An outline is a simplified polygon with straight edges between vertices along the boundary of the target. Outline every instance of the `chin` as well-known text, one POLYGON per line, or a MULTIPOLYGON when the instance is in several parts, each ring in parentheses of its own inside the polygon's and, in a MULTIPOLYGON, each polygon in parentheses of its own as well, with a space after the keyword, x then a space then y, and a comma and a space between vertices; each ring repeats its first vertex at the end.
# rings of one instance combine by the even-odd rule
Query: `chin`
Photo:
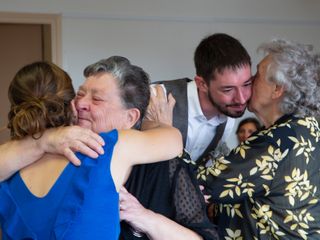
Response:
POLYGON ((224 113, 225 115, 233 118, 238 118, 244 115, 245 111, 244 109, 243 111, 239 112, 228 112, 224 113))

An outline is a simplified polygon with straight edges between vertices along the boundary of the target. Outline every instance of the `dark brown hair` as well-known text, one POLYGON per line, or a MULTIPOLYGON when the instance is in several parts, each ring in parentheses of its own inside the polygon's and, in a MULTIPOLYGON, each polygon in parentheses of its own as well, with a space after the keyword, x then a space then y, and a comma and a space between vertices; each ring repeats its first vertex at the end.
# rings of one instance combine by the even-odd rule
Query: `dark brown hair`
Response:
POLYGON ((75 97, 75 92, 72 85, 72 81, 67 73, 53 63, 43 62, 36 62, 25 66, 16 73, 9 87, 8 94, 9 100, 11 104, 8 116, 9 121, 8 126, 11 132, 11 139, 20 139, 28 135, 32 136, 34 138, 39 138, 45 129, 62 126, 70 125, 73 119, 73 115, 71 105, 71 100, 75 97))
POLYGON ((243 118, 245 119, 241 120, 237 128, 236 133, 237 135, 239 132, 241 127, 244 125, 248 123, 250 123, 254 124, 257 130, 260 130, 262 128, 260 123, 256 118, 252 117, 247 117, 249 118, 243 118))
POLYGON ((194 57, 194 61, 196 70, 196 74, 204 79, 208 83, 214 79, 216 73, 222 73, 226 69, 232 69, 234 70, 243 66, 247 65, 251 66, 251 59, 247 51, 240 42, 240 41, 226 34, 222 33, 217 33, 207 37, 202 40, 198 46, 195 51, 194 57))

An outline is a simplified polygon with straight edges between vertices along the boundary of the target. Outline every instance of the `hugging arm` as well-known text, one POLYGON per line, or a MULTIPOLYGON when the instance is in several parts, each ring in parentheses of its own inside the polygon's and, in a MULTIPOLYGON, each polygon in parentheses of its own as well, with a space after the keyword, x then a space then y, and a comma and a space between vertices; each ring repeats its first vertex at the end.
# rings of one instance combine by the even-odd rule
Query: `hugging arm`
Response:
POLYGON ((144 233, 149 239, 155 240, 170 239, 174 240, 183 239, 198 240, 202 239, 199 235, 168 218, 143 207, 135 197, 126 191, 123 187, 120 191, 120 216, 121 220, 127 221, 138 234, 144 233))
POLYGON ((63 155, 76 165, 80 164, 79 160, 76 156, 74 152, 78 151, 95 159, 99 154, 103 153, 102 145, 104 144, 103 139, 98 135, 87 129, 76 126, 71 126, 69 127, 64 127, 46 130, 42 136, 38 139, 35 139, 29 136, 19 140, 12 140, 0 145, 0 181, 2 181, 9 177, 17 171, 30 164, 38 160, 45 152, 61 154, 63 155))
MULTIPOLYGON (((168 168, 172 169, 171 176, 170 185, 166 186, 168 193, 165 192, 161 194, 169 194, 171 204, 165 207, 166 210, 157 209, 156 211, 165 212, 173 210, 173 215, 169 214, 169 216, 162 215, 144 207, 136 198, 122 189, 120 192, 120 217, 130 225, 133 230, 144 233, 147 237, 141 239, 200 239, 211 240, 218 239, 216 227, 208 219, 206 213, 206 204, 195 179, 192 174, 193 168, 179 158, 168 162, 172 165, 168 168)), ((153 205, 155 199, 151 200, 152 196, 142 196, 138 194, 143 202, 148 202, 153 205)), ((154 191, 159 191, 159 187, 151 181, 151 184, 155 187, 154 191)), ((128 229, 123 232, 124 235, 129 236, 130 230, 128 229)), ((168 205, 166 198, 162 198, 163 203, 168 205)), ((147 189, 143 194, 151 194, 147 189)), ((142 180, 138 178, 137 180, 142 180)), ((158 204, 160 204, 159 199, 158 204)))

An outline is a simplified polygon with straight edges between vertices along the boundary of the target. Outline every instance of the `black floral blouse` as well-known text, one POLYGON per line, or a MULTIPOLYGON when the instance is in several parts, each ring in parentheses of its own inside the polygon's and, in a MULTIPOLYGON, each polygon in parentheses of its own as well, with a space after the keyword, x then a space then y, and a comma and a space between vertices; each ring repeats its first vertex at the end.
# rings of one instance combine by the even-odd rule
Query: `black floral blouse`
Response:
POLYGON ((218 229, 221 239, 232 240, 263 239, 320 239, 320 170, 320 132, 318 124, 314 117, 297 118, 285 115, 272 126, 255 134, 232 151, 228 156, 215 159, 212 166, 208 167, 200 166, 197 177, 206 188, 207 193, 211 194, 211 201, 217 204, 217 217, 218 229))

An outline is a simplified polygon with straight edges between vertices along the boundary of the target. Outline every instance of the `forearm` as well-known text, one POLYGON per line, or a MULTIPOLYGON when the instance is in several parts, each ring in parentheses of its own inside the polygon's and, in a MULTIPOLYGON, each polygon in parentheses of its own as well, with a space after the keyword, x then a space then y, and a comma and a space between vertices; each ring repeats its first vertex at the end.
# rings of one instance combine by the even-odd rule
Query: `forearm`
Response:
POLYGON ((148 215, 148 219, 145 223, 143 229, 141 229, 148 237, 151 240, 161 240, 165 239, 176 240, 202 240, 203 238, 193 231, 181 225, 162 215, 149 211, 148 215))
POLYGON ((31 137, 27 137, 23 139, 18 141, 10 141, 1 145, 0 146, 0 181, 2 181, 9 177, 17 171, 39 159, 44 153, 42 149, 38 144, 37 140, 31 138, 31 137))

